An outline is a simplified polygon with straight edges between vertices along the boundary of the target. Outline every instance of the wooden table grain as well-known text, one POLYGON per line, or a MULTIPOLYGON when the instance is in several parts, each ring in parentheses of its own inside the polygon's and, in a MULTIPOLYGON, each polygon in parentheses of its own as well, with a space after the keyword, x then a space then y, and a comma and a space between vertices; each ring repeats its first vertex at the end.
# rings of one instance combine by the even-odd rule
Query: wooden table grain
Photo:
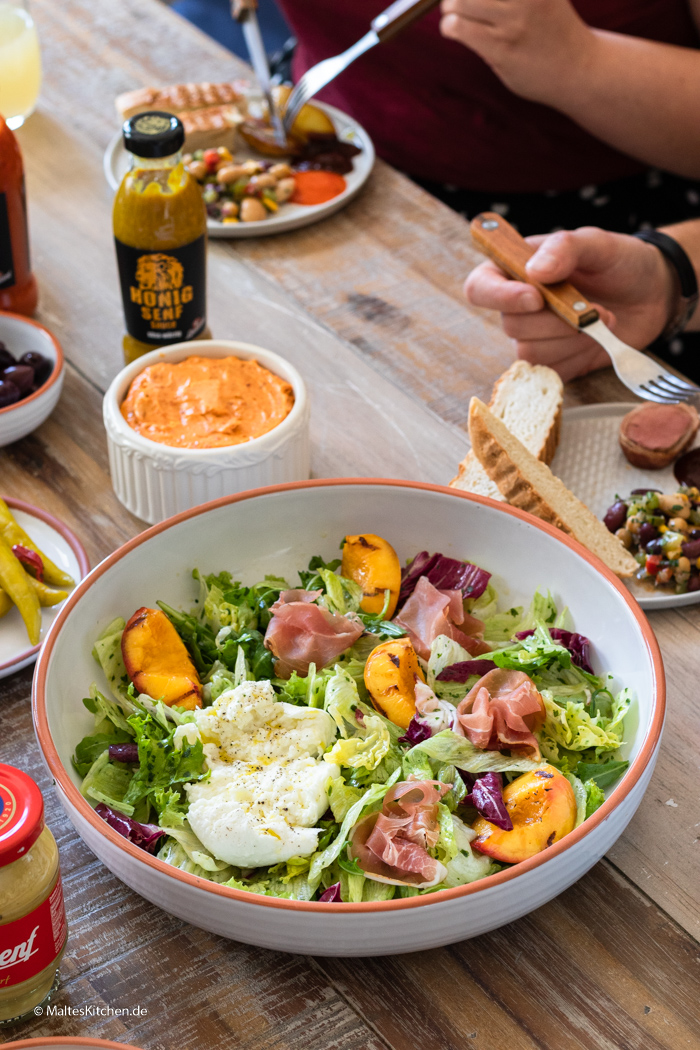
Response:
MULTIPOLYGON (((34 739, 29 704, 30 670, 0 682, 0 760, 26 769, 41 785, 61 854, 70 930, 57 1016, 34 1019, 0 1035, 0 1041, 58 1034, 102 1037, 157 1050, 206 1050, 219 1046, 271 1050, 700 1050, 700 912, 698 784, 700 729, 700 607, 652 614, 665 659, 669 688, 667 725, 656 772, 636 817, 609 855, 567 892, 529 916, 488 935, 438 950, 384 959, 304 959, 226 941, 183 923, 144 901, 110 874, 77 837, 58 805, 34 739)), ((260 343, 290 358, 308 380, 312 405, 312 469, 315 476, 384 476, 447 483, 468 446, 465 428, 470 395, 488 397, 493 381, 513 357, 494 316, 466 308, 460 288, 476 260, 465 222, 380 161, 364 194, 348 208, 323 224, 284 236, 210 245, 209 312, 214 335, 260 343)), ((110 487, 100 396, 120 366, 122 316, 111 236, 111 196, 102 174, 101 155, 117 124, 112 100, 121 91, 152 83, 228 79, 245 71, 236 59, 154 0, 32 0, 43 49, 45 81, 39 110, 19 133, 27 171, 32 251, 41 290, 39 318, 57 334, 68 357, 65 392, 54 414, 36 433, 0 451, 0 490, 44 507, 67 522, 83 540, 93 565, 145 526, 120 506, 110 487)), ((611 373, 604 371, 568 387, 567 404, 628 399, 611 373)))

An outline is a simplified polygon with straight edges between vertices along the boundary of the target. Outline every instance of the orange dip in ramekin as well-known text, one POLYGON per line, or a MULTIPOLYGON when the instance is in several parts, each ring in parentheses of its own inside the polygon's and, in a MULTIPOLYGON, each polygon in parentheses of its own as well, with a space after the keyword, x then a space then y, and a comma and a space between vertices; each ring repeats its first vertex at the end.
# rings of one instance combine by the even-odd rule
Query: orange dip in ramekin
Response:
POLYGON ((243 359, 233 356, 222 358, 192 356, 176 363, 166 362, 150 365, 135 377, 121 406, 121 414, 129 425, 142 436, 156 442, 173 447, 193 449, 210 449, 242 444, 269 432, 286 418, 294 405, 294 394, 290 384, 253 359, 243 359))

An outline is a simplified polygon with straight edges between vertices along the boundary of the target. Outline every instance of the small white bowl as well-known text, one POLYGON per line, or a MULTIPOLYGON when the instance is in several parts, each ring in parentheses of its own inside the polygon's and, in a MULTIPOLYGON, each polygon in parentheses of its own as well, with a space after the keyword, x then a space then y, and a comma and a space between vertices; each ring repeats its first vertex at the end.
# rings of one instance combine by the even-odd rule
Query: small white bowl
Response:
POLYGON ((279 355, 252 344, 222 340, 196 340, 154 350, 122 369, 105 394, 103 408, 113 486, 120 501, 136 516, 152 524, 208 501, 257 487, 308 479, 310 469, 309 426, 309 404, 304 381, 296 369, 279 355), (291 384, 296 401, 289 415, 271 431, 246 443, 210 450, 174 448, 145 438, 132 429, 121 414, 120 407, 134 378, 149 365, 162 362, 178 362, 192 356, 251 358, 291 384))
POLYGON ((648 621, 623 584, 598 559, 565 534, 524 512, 482 497, 432 485, 376 479, 328 479, 247 492, 190 511, 140 534, 99 564, 68 599, 41 650, 33 683, 33 713, 38 740, 65 811, 87 845, 122 881, 164 910, 221 936, 266 948, 312 955, 373 956, 428 949, 487 932, 528 913, 567 888, 593 866, 623 832, 642 799, 656 761, 664 716, 665 690, 661 653, 648 621), (292 579, 313 553, 333 558, 342 535, 366 531, 385 536, 403 561, 423 549, 469 559, 491 571, 502 602, 527 605, 536 589, 551 591, 560 608, 568 606, 575 629, 592 640, 595 670, 611 672, 616 689, 627 684, 637 699, 626 720, 622 754, 631 764, 600 808, 578 828, 534 857, 476 882, 422 896, 359 904, 310 902, 261 896, 208 881, 169 865, 132 844, 105 823, 79 791, 80 779, 70 763, 76 744, 95 724, 81 701, 90 683, 100 676, 91 653, 95 637, 113 619, 162 598, 174 607, 189 608, 193 599, 192 567, 206 573, 229 570, 235 578, 250 584, 268 573, 292 579))
POLYGON ((12 405, 0 409, 0 447, 19 440, 40 426, 55 408, 61 393, 64 377, 64 356, 60 344, 50 331, 36 321, 21 315, 0 311, 0 339, 17 360, 27 352, 37 352, 54 363, 51 374, 44 384, 34 393, 12 405))

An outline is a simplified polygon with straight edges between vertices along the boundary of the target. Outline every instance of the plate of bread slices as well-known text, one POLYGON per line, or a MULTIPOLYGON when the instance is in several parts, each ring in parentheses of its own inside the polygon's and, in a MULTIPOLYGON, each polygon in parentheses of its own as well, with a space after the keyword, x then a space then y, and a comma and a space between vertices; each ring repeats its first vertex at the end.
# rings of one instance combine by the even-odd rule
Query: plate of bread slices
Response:
POLYGON ((700 603, 700 495, 691 466, 700 474, 700 448, 697 413, 686 406, 664 406, 641 402, 586 405, 563 410, 563 384, 554 370, 518 360, 496 382, 489 405, 472 397, 469 419, 470 449, 449 485, 508 503, 530 512, 573 536, 620 576, 644 609, 700 603))
MULTIPOLYGON (((373 168, 375 153, 371 138, 355 120, 333 107, 317 101, 302 107, 282 149, 274 140, 266 104, 253 83, 238 80, 231 83, 201 83, 142 88, 119 95, 115 105, 121 121, 152 110, 176 114, 185 128, 183 163, 200 184, 207 209, 209 237, 249 238, 291 231, 325 219, 349 203, 361 191, 373 168)), ((104 172, 109 185, 116 191, 131 162, 120 131, 114 134, 104 154, 104 172)), ((282 114, 291 89, 281 85, 272 89, 276 106, 282 114)))

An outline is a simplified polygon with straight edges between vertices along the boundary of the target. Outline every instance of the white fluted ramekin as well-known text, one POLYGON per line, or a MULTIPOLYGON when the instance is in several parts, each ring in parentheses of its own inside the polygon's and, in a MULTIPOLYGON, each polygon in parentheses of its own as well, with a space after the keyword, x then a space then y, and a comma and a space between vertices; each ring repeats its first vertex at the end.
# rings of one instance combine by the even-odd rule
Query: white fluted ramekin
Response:
POLYGON ((38 322, 22 315, 0 311, 0 338, 17 360, 29 351, 39 353, 52 362, 53 368, 50 376, 34 393, 13 404, 0 409, 0 447, 19 440, 38 428, 54 410, 62 390, 64 378, 64 358, 61 346, 51 332, 38 322))
POLYGON ((114 490, 125 507, 138 517, 152 524, 208 501, 257 487, 308 479, 310 466, 309 433, 309 404, 304 382, 298 371, 279 355, 252 344, 222 340, 197 340, 154 350, 122 369, 106 392, 103 403, 103 418, 107 434, 110 468, 114 490), (234 356, 244 359, 253 359, 289 383, 293 388, 295 403, 289 415, 271 431, 246 443, 210 450, 174 448, 145 438, 132 429, 121 414, 120 407, 134 378, 148 365, 164 362, 178 362, 192 356, 219 358, 234 356))

